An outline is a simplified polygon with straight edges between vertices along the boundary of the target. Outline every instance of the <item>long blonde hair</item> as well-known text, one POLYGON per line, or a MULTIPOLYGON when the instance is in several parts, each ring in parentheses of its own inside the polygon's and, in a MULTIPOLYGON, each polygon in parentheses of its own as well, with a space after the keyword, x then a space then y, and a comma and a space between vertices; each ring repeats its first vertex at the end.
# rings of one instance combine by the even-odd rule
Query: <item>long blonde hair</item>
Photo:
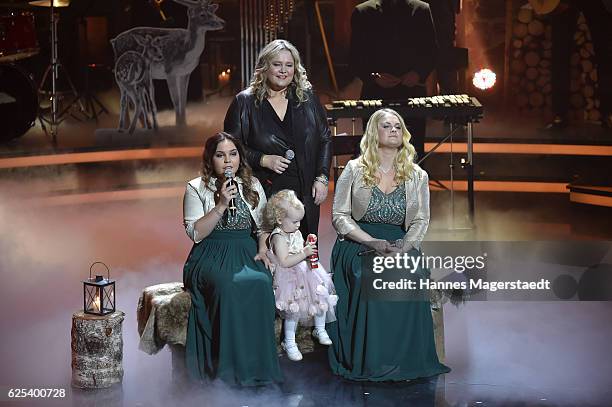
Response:
POLYGON ((266 74, 270 67, 271 60, 277 56, 281 51, 286 50, 290 52, 294 61, 294 76, 292 82, 288 87, 293 88, 299 103, 305 102, 308 98, 306 92, 312 88, 311 84, 308 80, 306 71, 301 62, 300 54, 293 44, 285 40, 278 39, 269 43, 260 51, 253 75, 250 84, 250 89, 255 95, 258 103, 263 102, 264 98, 269 97, 269 89, 266 79, 266 74))
POLYGON ((282 219, 286 217, 290 206, 296 209, 304 209, 304 205, 298 198, 296 194, 293 190, 285 189, 277 192, 269 199, 264 210, 262 230, 270 232, 279 225, 282 219))
POLYGON ((391 114, 397 117, 401 125, 402 131, 402 144, 394 160, 395 175, 394 179, 396 183, 400 184, 410 178, 415 167, 414 160, 416 154, 415 149, 410 143, 411 135, 407 129, 403 118, 395 111, 391 109, 386 108, 376 111, 368 120, 365 132, 360 142, 360 146, 361 154, 359 158, 360 163, 364 168, 363 176, 364 182, 367 186, 372 187, 378 184, 379 180, 376 174, 380 166, 380 162, 378 152, 379 147, 378 130, 379 123, 385 115, 391 114))

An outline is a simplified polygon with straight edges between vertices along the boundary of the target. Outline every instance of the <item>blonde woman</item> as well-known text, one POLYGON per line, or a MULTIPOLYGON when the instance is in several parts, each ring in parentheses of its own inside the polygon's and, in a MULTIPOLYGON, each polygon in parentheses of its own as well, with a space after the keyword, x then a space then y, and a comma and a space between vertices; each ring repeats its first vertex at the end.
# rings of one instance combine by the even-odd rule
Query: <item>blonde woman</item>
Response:
MULTIPOLYGON (((329 353, 330 365, 334 373, 353 380, 388 381, 399 381, 431 376, 450 371, 437 358, 429 300, 398 298, 393 291, 370 291, 366 283, 371 268, 360 254, 364 252, 364 246, 380 256, 393 256, 397 253, 419 254, 419 248, 429 225, 429 193, 427 173, 414 163, 415 149, 410 143, 411 136, 398 113, 390 109, 381 109, 374 113, 368 122, 360 145, 361 155, 347 164, 336 185, 333 205, 332 222, 339 236, 331 254, 331 270, 338 297, 336 312, 337 322, 329 324, 327 329, 333 343, 329 353)), ((427 276, 428 271, 420 268, 408 277, 421 278, 427 276)), ((383 279, 393 276, 394 271, 389 274, 376 274, 383 279)))
POLYGON ((292 189, 305 206, 305 219, 301 227, 302 234, 317 233, 319 217, 319 206, 327 197, 329 172, 331 156, 331 138, 324 111, 314 93, 296 48, 286 40, 274 40, 265 46, 260 52, 250 86, 236 95, 226 114, 224 125, 224 130, 240 139, 245 147, 247 160, 260 180, 268 197, 283 189, 292 189))

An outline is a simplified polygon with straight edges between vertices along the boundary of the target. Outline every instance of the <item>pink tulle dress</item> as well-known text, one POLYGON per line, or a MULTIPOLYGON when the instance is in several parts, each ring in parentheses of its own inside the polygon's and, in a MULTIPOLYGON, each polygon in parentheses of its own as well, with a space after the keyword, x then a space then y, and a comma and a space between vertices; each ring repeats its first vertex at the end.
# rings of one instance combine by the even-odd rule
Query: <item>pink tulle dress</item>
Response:
MULTIPOLYGON (((319 262, 317 268, 311 269, 307 259, 290 268, 281 267, 273 251, 269 250, 268 255, 274 266, 274 276, 273 285, 276 302, 276 307, 283 318, 299 320, 300 324, 308 326, 313 325, 313 316, 322 312, 326 312, 326 322, 332 322, 336 320, 334 309, 338 299, 330 276, 319 262)), ((286 239, 289 254, 295 254, 301 252, 304 247, 304 240, 299 230, 288 235, 277 228, 272 231, 269 239, 270 243, 273 236, 278 234, 286 239)))

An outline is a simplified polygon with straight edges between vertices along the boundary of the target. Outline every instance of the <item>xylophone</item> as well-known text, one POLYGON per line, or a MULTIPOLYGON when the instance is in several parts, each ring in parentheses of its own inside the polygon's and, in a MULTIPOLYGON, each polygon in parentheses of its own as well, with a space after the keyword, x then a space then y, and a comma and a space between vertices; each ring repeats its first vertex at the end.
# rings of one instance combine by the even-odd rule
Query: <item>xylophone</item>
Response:
POLYGON ((465 122, 478 122, 483 116, 483 107, 475 97, 463 95, 443 95, 427 97, 411 98, 403 100, 352 100, 336 101, 325 105, 328 118, 335 120, 341 118, 367 118, 378 109, 385 108, 391 108, 405 117, 426 118, 465 122))

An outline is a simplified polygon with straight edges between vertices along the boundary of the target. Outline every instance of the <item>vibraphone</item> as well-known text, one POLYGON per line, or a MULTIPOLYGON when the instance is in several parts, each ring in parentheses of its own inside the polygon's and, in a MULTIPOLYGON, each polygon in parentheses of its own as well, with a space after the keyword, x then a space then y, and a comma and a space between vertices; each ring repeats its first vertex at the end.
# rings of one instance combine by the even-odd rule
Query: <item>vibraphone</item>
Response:
MULTIPOLYGON (((333 141, 333 146, 341 147, 334 152, 334 158, 335 180, 337 176, 337 155, 345 154, 348 146, 353 144, 358 145, 361 136, 337 135, 337 120, 344 118, 361 118, 366 120, 376 111, 382 108, 390 108, 400 113, 403 117, 416 118, 427 118, 437 120, 443 120, 450 123, 450 133, 423 157, 419 159, 420 164, 441 145, 449 139, 452 145, 454 135, 459 128, 466 127, 467 145, 467 158, 462 160, 462 167, 467 170, 468 200, 470 220, 473 224, 474 210, 473 128, 473 124, 483 118, 485 110, 477 98, 462 93, 462 95, 443 95, 427 97, 411 98, 403 100, 349 100, 337 101, 324 105, 335 137, 333 141)), ((453 158, 451 153, 450 173, 451 181, 451 207, 454 207, 453 172, 453 158)), ((355 131, 353 123, 353 135, 355 131)), ((454 215, 454 209, 451 210, 454 215)))
POLYGON ((475 122, 479 121, 483 116, 483 107, 476 98, 464 95, 444 95, 428 97, 412 98, 401 100, 352 100, 336 101, 325 105, 328 117, 333 120, 341 118, 367 118, 378 109, 385 108, 391 108, 405 117, 426 118, 441 120, 446 120, 460 124, 475 122))

